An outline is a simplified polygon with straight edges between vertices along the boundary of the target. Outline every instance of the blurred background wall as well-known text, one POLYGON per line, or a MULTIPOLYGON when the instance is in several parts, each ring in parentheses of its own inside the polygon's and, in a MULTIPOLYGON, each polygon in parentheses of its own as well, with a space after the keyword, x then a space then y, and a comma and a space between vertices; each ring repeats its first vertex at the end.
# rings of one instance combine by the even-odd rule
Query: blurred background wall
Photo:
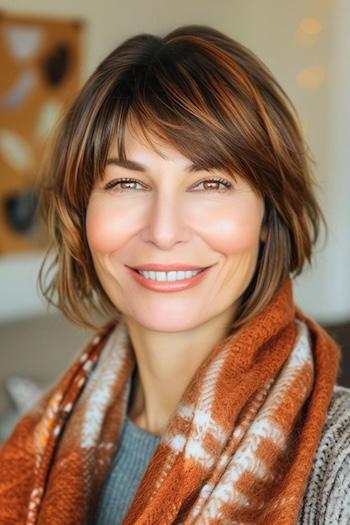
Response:
MULTIPOLYGON (((318 195, 329 225, 330 236, 326 248, 320 243, 312 268, 307 268, 296 281, 295 291, 297 302, 306 312, 328 327, 341 327, 337 333, 345 347, 349 336, 347 324, 350 318, 350 207, 348 202, 350 193, 350 96, 350 2, 346 0, 205 0, 198 1, 130 0, 83 0, 52 2, 40 0, 0 0, 0 11, 54 17, 72 17, 83 22, 82 83, 103 58, 124 39, 141 32, 153 33, 161 36, 178 26, 191 23, 211 25, 241 42, 257 54, 267 65, 295 104, 303 124, 307 140, 316 161, 315 172, 319 185, 318 195)), ((43 252, 0 254, 0 383, 13 374, 20 374, 45 384, 54 380, 68 364, 90 334, 69 324, 55 311, 47 311, 36 290, 36 278, 43 252)), ((349 386, 348 361, 344 361, 341 382, 349 386)), ((3 387, 0 393, 0 409, 5 410, 9 402, 3 387)), ((345 360, 349 359, 349 350, 344 352, 345 360)))

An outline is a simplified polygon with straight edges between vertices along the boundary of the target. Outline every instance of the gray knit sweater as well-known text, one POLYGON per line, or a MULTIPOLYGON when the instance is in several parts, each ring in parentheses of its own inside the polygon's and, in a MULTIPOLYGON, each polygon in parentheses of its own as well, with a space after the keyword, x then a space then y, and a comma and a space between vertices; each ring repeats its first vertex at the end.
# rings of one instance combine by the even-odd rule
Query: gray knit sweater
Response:
POLYGON ((127 511, 151 457, 160 439, 158 435, 146 431, 140 428, 126 415, 125 422, 120 439, 120 445, 113 460, 107 477, 105 481, 99 501, 95 523, 97 525, 117 525, 121 523, 123 517, 127 511))
MULTIPOLYGON (((350 389, 335 384, 333 395, 314 460, 311 472, 296 525, 350 525, 350 389)), ((154 451, 160 439, 157 435, 145 431, 133 423, 130 418, 126 417, 119 447, 102 490, 95 521, 95 525, 116 525, 120 524, 130 505, 134 495, 154 451)))
POLYGON ((317 449, 308 483, 304 496, 297 523, 299 525, 350 525, 350 389, 336 384, 325 424, 322 431, 320 442, 317 449))

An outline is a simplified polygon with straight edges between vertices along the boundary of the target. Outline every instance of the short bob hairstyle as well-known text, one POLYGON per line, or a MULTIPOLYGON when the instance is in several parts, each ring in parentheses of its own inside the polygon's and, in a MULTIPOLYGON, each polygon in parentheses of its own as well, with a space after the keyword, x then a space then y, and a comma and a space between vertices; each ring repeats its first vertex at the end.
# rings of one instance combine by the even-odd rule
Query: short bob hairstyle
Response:
POLYGON ((212 27, 199 25, 186 25, 173 30, 164 37, 143 33, 127 39, 106 57, 89 78, 62 119, 57 128, 47 162, 43 164, 39 190, 39 212, 48 226, 50 243, 38 276, 40 290, 49 303, 59 308, 66 318, 80 326, 97 329, 90 315, 96 313, 118 320, 121 314, 110 300, 97 277, 86 237, 85 219, 90 193, 96 181, 101 181, 112 141, 117 140, 119 158, 125 160, 124 135, 127 117, 134 117, 148 142, 157 152, 150 139, 151 134, 174 147, 201 170, 224 169, 234 180, 237 175, 246 180, 265 203, 263 226, 267 233, 260 245, 255 273, 239 301, 237 313, 231 328, 235 329, 255 316, 270 300, 289 274, 299 275, 306 260, 311 264, 311 252, 318 239, 321 221, 327 225, 314 193, 315 184, 309 165, 315 162, 309 153, 295 107, 262 61, 241 44, 212 27), (47 270, 46 265, 50 254, 54 256, 47 270))

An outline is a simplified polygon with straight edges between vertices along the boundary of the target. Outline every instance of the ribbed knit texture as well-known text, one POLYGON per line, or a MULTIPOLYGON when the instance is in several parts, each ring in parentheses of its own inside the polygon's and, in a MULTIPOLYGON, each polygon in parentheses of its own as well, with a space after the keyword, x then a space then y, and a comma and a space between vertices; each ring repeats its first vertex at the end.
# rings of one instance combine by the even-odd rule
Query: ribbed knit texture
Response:
POLYGON ((299 514, 297 525, 350 525, 350 389, 339 385, 335 385, 334 392, 315 457, 313 462, 312 469, 299 514))
MULTIPOLYGON (((340 349, 334 340, 315 322, 294 305, 291 281, 289 277, 264 309, 237 331, 218 342, 196 371, 172 413, 123 520, 123 525, 271 525, 295 525, 331 400, 339 369, 340 349)), ((93 521, 102 486, 119 445, 124 424, 133 373, 137 364, 125 322, 112 320, 88 344, 63 376, 16 426, 11 436, 0 449, 0 525, 90 525, 93 521)))
POLYGON ((103 486, 98 505, 95 521, 95 525, 116 525, 120 524, 131 502, 149 461, 156 447, 160 440, 160 436, 146 431, 137 426, 127 415, 120 439, 120 445, 112 462, 110 470, 103 486))

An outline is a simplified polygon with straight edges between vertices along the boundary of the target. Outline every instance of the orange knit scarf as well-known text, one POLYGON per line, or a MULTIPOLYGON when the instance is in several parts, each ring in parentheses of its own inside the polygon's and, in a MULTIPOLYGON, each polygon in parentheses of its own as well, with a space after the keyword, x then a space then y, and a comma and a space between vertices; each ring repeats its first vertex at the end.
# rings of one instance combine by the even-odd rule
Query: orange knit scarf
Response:
MULTIPOLYGON (((268 524, 291 525, 296 521, 338 373, 340 349, 331 337, 316 323, 302 314, 293 301, 291 281, 289 277, 267 307, 240 330, 218 343, 196 372, 182 396, 152 457, 122 525, 179 525, 268 524)), ((0 525, 75 525, 93 523, 99 491, 117 448, 127 408, 135 359, 125 325, 109 322, 87 346, 58 382, 27 415, 20 420, 10 438, 0 450, 0 525)))

